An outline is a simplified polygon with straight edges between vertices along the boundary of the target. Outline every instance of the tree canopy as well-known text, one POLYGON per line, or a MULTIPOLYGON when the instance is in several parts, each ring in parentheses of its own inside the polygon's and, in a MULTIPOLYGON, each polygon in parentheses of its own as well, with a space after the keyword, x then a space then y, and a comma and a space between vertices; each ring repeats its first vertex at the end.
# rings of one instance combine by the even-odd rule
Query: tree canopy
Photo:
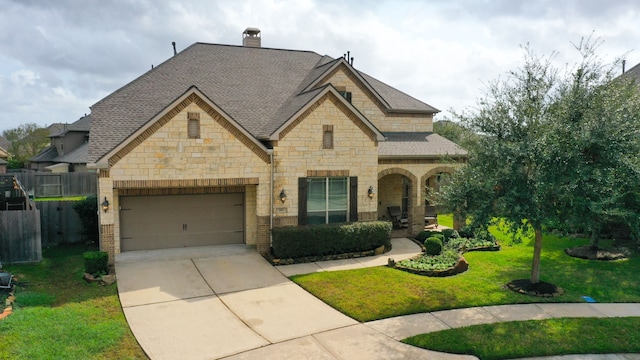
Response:
POLYGON ((640 163, 638 159, 640 140, 640 90, 630 81, 613 77, 615 64, 605 67, 594 54, 598 44, 589 39, 575 46, 582 56, 582 62, 562 72, 552 65, 552 57, 537 57, 529 47, 524 47, 524 64, 520 68, 489 84, 486 94, 478 103, 477 107, 458 115, 462 125, 482 135, 466 147, 469 152, 468 164, 441 186, 440 202, 452 210, 470 218, 476 226, 486 226, 493 218, 501 218, 509 224, 514 232, 523 228, 533 228, 536 234, 530 283, 539 283, 539 263, 542 246, 542 230, 544 226, 559 223, 574 227, 581 227, 597 234, 605 220, 615 218, 637 229, 640 214, 639 205, 640 163))
POLYGON ((2 132, 2 136, 8 140, 11 144, 10 148, 6 149, 12 156, 10 160, 11 167, 23 167, 24 163, 36 155, 50 143, 48 136, 49 136, 49 131, 34 123, 27 123, 12 129, 6 130, 2 132))

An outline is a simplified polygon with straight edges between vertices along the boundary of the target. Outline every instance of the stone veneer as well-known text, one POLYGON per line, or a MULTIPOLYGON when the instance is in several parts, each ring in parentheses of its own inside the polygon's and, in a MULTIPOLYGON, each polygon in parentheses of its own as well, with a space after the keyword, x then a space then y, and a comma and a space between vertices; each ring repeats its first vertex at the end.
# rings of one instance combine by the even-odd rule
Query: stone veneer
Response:
MULTIPOLYGON (((192 193, 231 192, 244 192, 246 205, 245 218, 245 242, 250 245, 258 245, 259 240, 265 241, 265 236, 258 237, 260 227, 259 218, 269 217, 270 201, 270 164, 254 150, 249 147, 228 129, 229 123, 218 114, 212 111, 192 96, 191 101, 165 123, 149 134, 134 147, 130 148, 112 163, 109 171, 101 170, 99 180, 99 199, 107 198, 111 204, 111 209, 119 209, 119 196, 134 194, 130 191, 144 189, 146 195, 159 194, 171 194, 173 189, 188 189, 192 193), (194 139, 189 138, 187 133, 188 113, 200 113, 200 138, 194 139)), ((100 214, 101 229, 109 227, 111 235, 101 237, 101 247, 110 253, 110 259, 120 251, 120 237, 119 218, 113 210, 100 214)))
POLYGON ((345 87, 347 92, 352 92, 352 98, 351 103, 382 132, 433 132, 433 114, 407 114, 385 113, 383 104, 378 101, 370 91, 361 89, 360 82, 352 73, 347 71, 344 65, 341 65, 328 75, 321 81, 320 85, 324 85, 330 83, 335 87, 345 87))
MULTIPOLYGON (((270 247, 271 210, 273 205, 273 226, 297 225, 298 205, 297 178, 313 176, 358 176, 358 220, 376 220, 380 215, 378 208, 379 180, 390 174, 401 174, 411 179, 410 231, 415 234, 423 228, 424 194, 424 183, 428 177, 445 168, 449 171, 459 165, 442 165, 435 161, 407 160, 378 160, 376 135, 330 91, 282 131, 280 139, 274 143, 273 156, 274 183, 272 196, 271 174, 272 166, 268 154, 243 134, 205 101, 194 94, 189 95, 137 137, 133 139, 109 158, 110 169, 99 170, 99 202, 106 197, 111 204, 111 211, 100 213, 101 249, 110 253, 110 263, 120 251, 120 229, 119 218, 114 210, 119 208, 119 197, 142 191, 146 194, 171 194, 178 190, 196 193, 236 191, 245 193, 245 241, 262 253, 268 252, 270 247), (200 118, 200 139, 188 138, 188 113, 198 113, 200 118), (332 149, 323 149, 323 130, 332 125, 334 141, 332 149), (288 196, 284 203, 280 202, 279 193, 283 188, 288 196), (366 192, 371 185, 377 192, 371 199, 366 192)), ((340 68, 324 80, 352 91, 352 104, 382 131, 432 131, 432 115, 385 115, 381 104, 367 91, 362 91, 353 77, 340 68)))
POLYGON ((362 131, 363 123, 348 111, 333 94, 329 93, 320 100, 313 111, 302 115, 296 126, 289 129, 274 148, 275 186, 276 197, 283 188, 287 196, 286 203, 276 202, 275 221, 283 225, 297 225, 298 193, 298 178, 317 176, 358 176, 358 212, 369 219, 376 210, 376 199, 368 198, 367 191, 370 186, 377 187, 377 175, 375 171, 377 167, 377 141, 375 137, 362 131), (323 129, 324 125, 333 125, 333 135, 334 141, 332 149, 323 149, 323 129))

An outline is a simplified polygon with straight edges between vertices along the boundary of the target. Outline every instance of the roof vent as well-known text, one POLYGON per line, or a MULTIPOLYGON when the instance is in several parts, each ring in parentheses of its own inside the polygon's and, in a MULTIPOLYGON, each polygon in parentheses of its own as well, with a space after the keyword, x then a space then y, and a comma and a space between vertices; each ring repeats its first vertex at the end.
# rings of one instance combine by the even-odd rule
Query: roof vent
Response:
POLYGON ((260 33, 261 33, 260 29, 256 28, 249 27, 244 30, 243 35, 243 46, 248 47, 261 47, 261 40, 260 33))

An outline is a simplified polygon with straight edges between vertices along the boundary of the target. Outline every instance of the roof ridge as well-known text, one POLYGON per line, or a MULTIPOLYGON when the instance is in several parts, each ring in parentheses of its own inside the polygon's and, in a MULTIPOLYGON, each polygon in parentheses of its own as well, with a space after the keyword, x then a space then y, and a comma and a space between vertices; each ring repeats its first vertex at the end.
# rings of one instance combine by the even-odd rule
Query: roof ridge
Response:
MULTIPOLYGON (((267 50, 283 51, 292 52, 296 52, 316 54, 316 55, 323 56, 314 51, 310 50, 303 50, 289 49, 269 47, 259 46, 261 47, 255 47, 242 45, 226 44, 213 43, 205 42, 196 42, 189 46, 192 46, 197 44, 201 45, 205 45, 218 46, 229 47, 249 49, 260 50, 260 49, 267 50)), ((326 56, 328 55, 323 55, 326 56)))

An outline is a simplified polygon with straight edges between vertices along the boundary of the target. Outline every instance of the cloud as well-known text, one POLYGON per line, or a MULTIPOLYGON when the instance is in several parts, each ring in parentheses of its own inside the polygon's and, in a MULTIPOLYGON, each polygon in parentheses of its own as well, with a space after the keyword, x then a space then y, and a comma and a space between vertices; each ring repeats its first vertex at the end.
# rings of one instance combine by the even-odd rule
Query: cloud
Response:
MULTIPOLYGON (((174 55, 171 42, 176 41, 178 52, 195 42, 241 45, 241 32, 248 26, 261 28, 263 46, 268 47, 314 51, 336 57, 350 51, 356 68, 440 109, 459 109, 474 104, 485 83, 518 66, 522 59, 521 45, 529 43, 537 53, 547 55, 557 50, 557 64, 574 63, 578 55, 570 44, 593 32, 604 41, 599 52, 605 60, 611 61, 631 50, 640 43, 640 29, 637 25, 640 6, 635 0, 570 0, 558 1, 466 0, 448 1, 377 0, 364 3, 333 0, 194 1, 156 0, 74 1, 0 0, 0 91, 5 95, 1 100, 0 131, 27 122, 72 122, 87 111, 90 105, 174 55)), ((628 68, 640 62, 640 54, 633 52, 627 55, 628 68)))

